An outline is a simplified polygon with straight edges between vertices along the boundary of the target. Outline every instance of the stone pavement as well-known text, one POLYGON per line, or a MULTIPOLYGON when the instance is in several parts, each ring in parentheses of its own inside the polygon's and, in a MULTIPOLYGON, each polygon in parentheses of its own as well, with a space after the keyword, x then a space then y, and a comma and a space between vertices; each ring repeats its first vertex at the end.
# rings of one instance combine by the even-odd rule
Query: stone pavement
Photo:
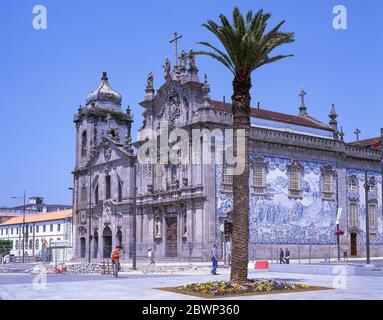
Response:
MULTIPOLYGON (((136 299, 157 300, 168 299, 172 300, 199 299, 195 297, 161 291, 155 288, 181 285, 193 282, 200 282, 210 280, 227 280, 229 276, 229 269, 220 269, 221 274, 214 277, 210 275, 196 275, 156 274, 122 273, 120 278, 116 279, 109 275, 48 275, 46 289, 35 289, 32 284, 35 275, 23 274, 0 274, 0 299, 15 299, 22 300, 26 299, 59 300, 74 300, 103 299, 112 300, 127 299, 132 300, 136 299)), ((274 294, 258 296, 247 296, 239 298, 244 300, 255 299, 293 299, 298 300, 337 299, 341 300, 352 299, 383 299, 383 278, 363 276, 349 276, 345 278, 347 282, 347 289, 337 289, 309 292, 274 294)), ((281 279, 294 282, 328 287, 332 287, 334 277, 327 275, 291 274, 262 271, 250 271, 250 277, 281 279)), ((224 298, 229 300, 234 298, 224 298)))

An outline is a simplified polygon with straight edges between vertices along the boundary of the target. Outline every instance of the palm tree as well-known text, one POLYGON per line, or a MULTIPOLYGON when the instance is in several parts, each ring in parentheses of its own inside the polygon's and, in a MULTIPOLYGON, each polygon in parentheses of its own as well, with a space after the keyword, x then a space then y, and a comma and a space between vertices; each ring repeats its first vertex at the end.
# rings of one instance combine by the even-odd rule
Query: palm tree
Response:
POLYGON ((271 15, 260 10, 254 15, 251 10, 244 17, 236 7, 233 12, 232 25, 224 15, 219 16, 221 25, 209 20, 202 25, 217 37, 224 49, 223 51, 207 42, 198 42, 213 51, 200 51, 195 53, 210 56, 220 62, 232 72, 234 76, 232 84, 233 88, 232 103, 234 138, 238 129, 245 130, 245 165, 242 173, 233 176, 233 207, 232 254, 231 281, 242 282, 247 281, 248 271, 249 207, 249 163, 248 159, 250 124, 250 103, 251 73, 262 66, 282 59, 292 55, 280 55, 270 56, 271 52, 277 47, 294 41, 294 33, 286 33, 279 31, 285 21, 280 22, 270 31, 266 32, 267 22, 271 15))

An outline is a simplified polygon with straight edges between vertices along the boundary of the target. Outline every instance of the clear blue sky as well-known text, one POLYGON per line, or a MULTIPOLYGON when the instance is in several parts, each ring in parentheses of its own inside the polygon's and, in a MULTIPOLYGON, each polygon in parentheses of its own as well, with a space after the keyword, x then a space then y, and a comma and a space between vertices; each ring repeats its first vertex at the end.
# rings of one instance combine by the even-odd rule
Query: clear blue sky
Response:
MULTIPOLYGON (((71 193, 68 189, 72 184, 71 171, 74 167, 75 133, 73 118, 79 104, 84 104, 86 95, 98 85, 102 71, 108 71, 111 86, 122 94, 124 108, 130 103, 135 117, 134 134, 141 123, 141 109, 137 103, 143 99, 147 73, 153 71, 157 89, 163 79, 163 60, 173 55, 169 40, 175 30, 184 36, 179 45, 183 49, 198 48, 195 42, 215 39, 200 25, 207 19, 216 19, 220 12, 230 16, 235 4, 243 11, 263 9, 272 13, 271 24, 287 19, 284 30, 296 32, 296 43, 284 47, 282 52, 295 54, 295 57, 267 66, 253 74, 252 103, 261 102, 262 107, 286 113, 297 114, 299 105, 298 93, 302 85, 307 92, 306 104, 311 115, 327 122, 331 103, 336 103, 340 124, 344 128, 347 140, 353 140, 355 127, 362 130, 361 139, 378 135, 382 125, 383 78, 382 74, 383 64, 382 23, 383 0, 313 0, 309 1, 295 0, 208 1, 204 0, 183 1, 113 0, 108 1, 40 0, 3 0, 0 13, 1 65, 0 88, 1 97, 0 116, 1 153, 0 160, 0 205, 19 205, 20 201, 11 200, 9 196, 22 194, 24 187, 29 195, 41 195, 50 203, 71 203, 71 193), (332 29, 332 7, 337 4, 344 4, 348 10, 348 29, 343 32, 332 29), (48 13, 48 30, 34 30, 32 26, 32 7, 38 4, 46 5, 48 13)), ((212 98, 231 97, 231 74, 220 65, 206 57, 197 57, 200 76, 207 72, 212 89, 212 98)))

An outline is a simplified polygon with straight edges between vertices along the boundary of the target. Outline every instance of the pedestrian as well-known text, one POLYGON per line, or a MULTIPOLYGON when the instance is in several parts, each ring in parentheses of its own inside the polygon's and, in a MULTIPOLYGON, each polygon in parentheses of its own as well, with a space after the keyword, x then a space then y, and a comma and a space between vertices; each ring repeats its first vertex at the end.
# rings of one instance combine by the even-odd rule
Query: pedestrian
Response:
POLYGON ((111 260, 112 258, 112 261, 113 273, 115 277, 118 277, 118 272, 119 272, 121 268, 120 263, 120 252, 121 246, 117 245, 112 253, 111 260))
POLYGON ((285 263, 284 258, 285 254, 284 256, 284 252, 282 248, 280 248, 280 256, 279 254, 280 258, 280 264, 285 263))
POLYGON ((286 264, 289 264, 290 254, 289 250, 287 249, 289 248, 286 248, 285 253, 285 258, 286 264))
POLYGON ((214 243, 211 252, 211 257, 212 265, 211 274, 213 275, 217 275, 216 271, 218 267, 217 249, 217 245, 215 244, 214 243))
POLYGON ((154 257, 154 253, 151 247, 150 249, 149 247, 148 252, 148 256, 149 264, 155 264, 154 257))

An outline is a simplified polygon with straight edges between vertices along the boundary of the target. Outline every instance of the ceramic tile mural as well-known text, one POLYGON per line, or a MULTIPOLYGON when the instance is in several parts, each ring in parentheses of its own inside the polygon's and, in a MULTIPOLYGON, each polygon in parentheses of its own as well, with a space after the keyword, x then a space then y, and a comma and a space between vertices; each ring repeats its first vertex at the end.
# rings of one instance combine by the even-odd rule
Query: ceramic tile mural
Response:
MULTIPOLYGON (((321 168, 329 163, 300 161, 304 167, 303 184, 303 200, 289 199, 288 194, 287 166, 293 159, 265 156, 268 163, 268 168, 266 177, 267 191, 267 197, 250 196, 250 243, 265 244, 336 244, 336 239, 334 232, 336 228, 335 222, 337 209, 337 201, 324 201, 322 197, 321 168)), ((216 196, 217 204, 216 212, 217 218, 217 231, 219 218, 232 209, 232 195, 220 191, 220 186, 222 171, 222 166, 216 165, 216 174, 217 192, 216 196)), ((250 159, 254 159, 256 155, 252 154, 250 159)), ((336 190, 335 180, 333 189, 336 190)))

